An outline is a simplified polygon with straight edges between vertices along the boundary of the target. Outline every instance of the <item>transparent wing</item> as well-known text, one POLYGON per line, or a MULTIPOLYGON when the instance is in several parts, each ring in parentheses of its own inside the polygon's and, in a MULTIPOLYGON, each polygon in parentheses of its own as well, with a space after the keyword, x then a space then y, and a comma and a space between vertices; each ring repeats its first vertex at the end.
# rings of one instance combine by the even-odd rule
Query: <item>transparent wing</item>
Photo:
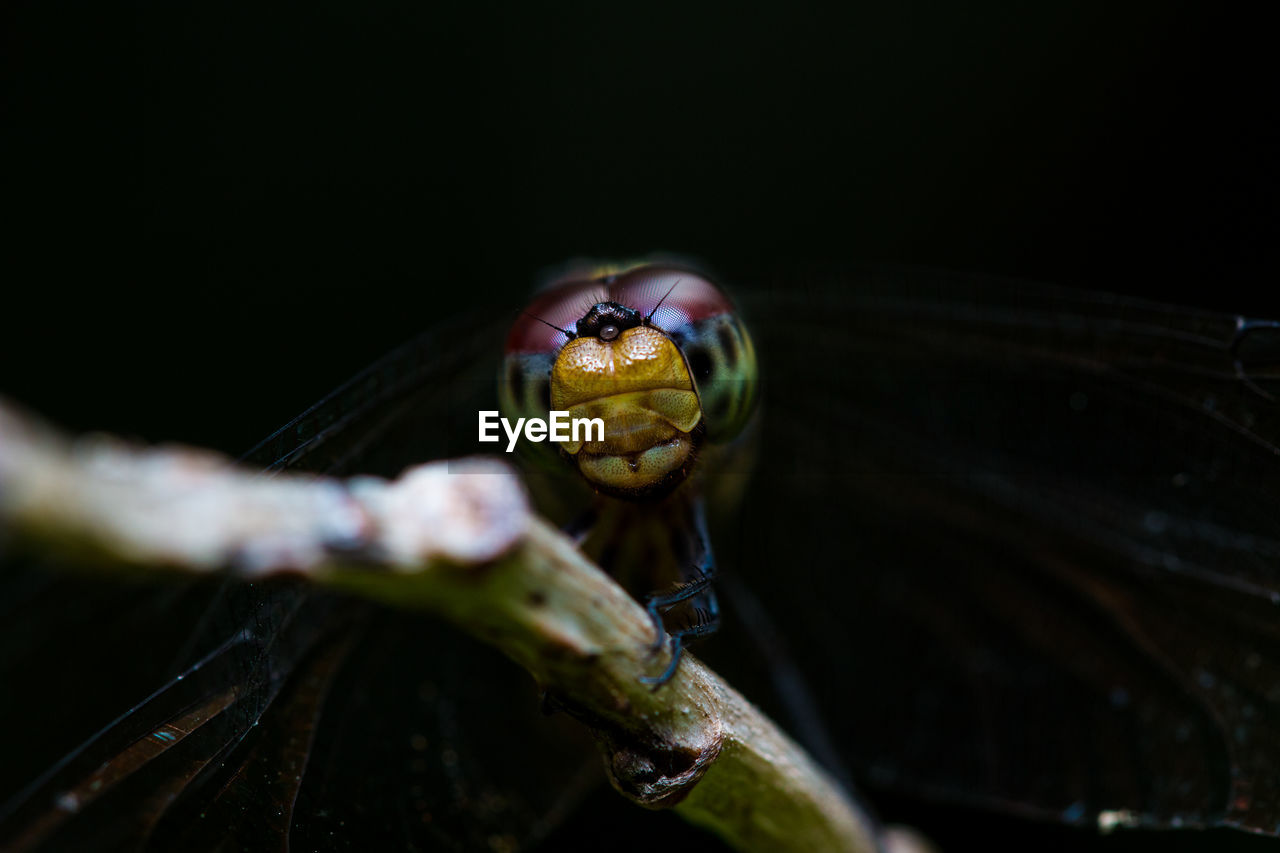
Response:
POLYGON ((288 679, 346 619, 338 600, 300 597, 290 584, 167 583, 151 587, 53 573, 49 567, 6 568, 5 583, 24 582, 33 589, 16 620, 7 623, 4 636, 5 726, 16 734, 5 776, 9 791, 0 830, 6 849, 31 849, 46 846, 86 849, 137 848, 150 838, 171 808, 188 796, 209 796, 238 764, 237 754, 260 740, 256 725, 287 689, 288 679))
POLYGON ((764 598, 814 692, 842 755, 868 788, 1081 824, 1111 821, 1151 827, 1230 826, 1274 834, 1279 823, 1280 731, 1273 722, 1280 713, 1280 419, 1272 372, 1280 346, 1275 324, 1019 283, 875 270, 788 280, 744 295, 765 372, 766 415, 759 468, 739 523, 717 542, 725 572, 737 571, 764 598))
POLYGON ((431 329, 374 363, 245 454, 242 461, 268 470, 298 469, 337 475, 360 473, 393 476, 412 464, 473 451, 477 449, 475 424, 478 407, 496 405, 495 381, 508 315, 461 315, 437 322, 431 329))
MULTIPOLYGON (((1219 316, 1049 288, 896 271, 803 276, 749 283, 740 294, 759 347, 766 386, 761 460, 738 524, 712 533, 724 573, 737 573, 765 602, 818 702, 838 750, 868 788, 1086 824, 1103 814, 1149 826, 1231 825, 1272 832, 1274 642, 1276 429, 1273 327, 1219 316)), ((124 792, 100 821, 125 813, 154 845, 222 838, 251 848, 289 832, 292 842, 329 850, 346 840, 472 846, 536 838, 564 814, 583 746, 572 731, 541 730, 509 709, 529 700, 510 665, 433 623, 280 586, 234 607, 219 589, 189 607, 200 640, 159 638, 184 662, 227 659, 258 699, 224 731, 206 724, 216 751, 174 769, 153 758, 123 778, 148 779, 151 797, 124 792), (298 768, 300 772, 262 790, 263 768, 298 768), (495 718, 516 743, 493 738, 495 718)), ((463 322, 392 354, 254 450, 250 458, 262 466, 395 473, 412 461, 468 452, 475 408, 489 406, 500 338, 463 322)), ((127 712, 87 746, 122 759, 143 733, 209 710, 230 695, 221 677, 184 705, 172 678, 149 701, 106 712, 75 666, 66 696, 91 696, 100 717, 127 712)), ((114 658, 83 637, 118 636, 110 625, 88 635, 51 630, 48 656, 12 652, 0 660, 40 684, 66 649, 114 658)), ((705 650, 734 682, 750 686, 754 672, 731 611, 729 627, 705 650)), ((83 769, 10 801, 40 817, 89 776, 83 769)), ((128 598, 152 615, 183 595, 154 589, 128 598)), ((87 807, 66 824, 97 831, 87 807)), ((34 730, 58 739, 56 722, 34 730)))
MULTIPOLYGON (((522 844, 546 834, 599 778, 598 760, 578 728, 537 714, 537 693, 505 659, 434 621, 312 591, 291 580, 254 585, 233 581, 134 586, 32 569, 6 572, 6 582, 25 595, 21 619, 0 645, 7 689, 4 719, 28 732, 33 747, 11 763, 0 837, 8 848, 268 849, 296 843, 314 849, 416 844, 430 849, 522 844), (56 706, 75 711, 62 717, 44 711, 56 681, 56 706)), ((492 408, 503 323, 459 318, 400 348, 334 392, 250 453, 247 460, 271 469, 301 468, 329 473, 397 473, 409 464, 473 451, 477 408, 492 408)))

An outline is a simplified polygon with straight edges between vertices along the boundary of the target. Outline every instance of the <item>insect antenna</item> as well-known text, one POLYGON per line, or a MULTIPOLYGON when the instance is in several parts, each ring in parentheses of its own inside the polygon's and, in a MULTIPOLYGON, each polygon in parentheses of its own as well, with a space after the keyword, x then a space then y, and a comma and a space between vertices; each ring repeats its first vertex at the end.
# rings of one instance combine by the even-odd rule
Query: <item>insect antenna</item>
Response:
POLYGON ((659 301, 643 319, 643 324, 648 325, 656 312, 674 289, 683 279, 677 279, 659 301))
POLYGON ((577 337, 576 332, 570 331, 555 325, 525 310, 522 310, 518 312, 538 321, 562 333, 572 340, 577 337))

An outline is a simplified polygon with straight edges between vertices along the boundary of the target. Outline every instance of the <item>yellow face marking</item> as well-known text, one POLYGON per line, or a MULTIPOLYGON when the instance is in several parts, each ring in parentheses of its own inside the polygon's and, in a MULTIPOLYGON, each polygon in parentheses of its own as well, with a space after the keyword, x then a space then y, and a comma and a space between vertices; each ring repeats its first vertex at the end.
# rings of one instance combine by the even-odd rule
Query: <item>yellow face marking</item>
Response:
MULTIPOLYGON (((589 452, 605 452, 605 444, 620 453, 638 452, 652 445, 663 431, 655 419, 665 422, 672 429, 666 434, 690 433, 701 420, 701 408, 696 392, 674 389, 654 389, 613 395, 572 406, 568 410, 570 419, 601 419, 606 423, 605 442, 598 441, 586 442, 589 452), (647 433, 654 433, 653 437, 646 440, 647 433)), ((584 441, 569 441, 560 443, 568 453, 577 455, 584 441)))
POLYGON ((599 456, 583 454, 579 461, 580 470, 590 481, 610 489, 636 492, 660 482, 672 471, 684 464, 692 451, 692 441, 685 436, 658 445, 632 456, 603 455, 599 456))
POLYGON ((577 458, 579 469, 589 480, 608 488, 638 490, 657 483, 689 459, 694 443, 689 435, 702 420, 701 405, 684 360, 674 342, 656 329, 641 326, 626 330, 611 342, 592 337, 574 339, 564 346, 553 364, 551 383, 551 409, 570 412, 570 418, 601 418, 605 425, 604 441, 568 441, 560 445, 577 458))
POLYGON ((628 392, 667 389, 693 391, 694 387, 683 359, 674 343, 664 334, 650 327, 640 326, 622 332, 614 341, 604 341, 594 337, 577 338, 566 344, 557 356, 552 373, 552 408, 558 410, 565 410, 576 404, 628 392))

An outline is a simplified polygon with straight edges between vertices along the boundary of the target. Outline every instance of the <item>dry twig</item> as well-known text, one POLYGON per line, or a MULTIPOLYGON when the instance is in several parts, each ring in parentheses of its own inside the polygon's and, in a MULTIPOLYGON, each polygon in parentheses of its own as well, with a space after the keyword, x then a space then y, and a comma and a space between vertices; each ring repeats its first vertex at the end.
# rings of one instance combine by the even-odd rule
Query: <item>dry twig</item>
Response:
MULTIPOLYGON (((264 477, 238 470, 222 457, 190 449, 139 450, 103 437, 71 443, 34 420, 0 404, 0 525, 26 540, 96 563, 200 572, 230 569, 250 576, 277 571, 303 572, 318 584, 339 587, 395 605, 430 611, 498 648, 523 667, 597 737, 613 787, 636 802, 649 807, 672 807, 690 821, 709 828, 739 850, 874 851, 878 840, 873 825, 811 759, 756 708, 693 657, 687 657, 671 683, 655 693, 638 679, 656 667, 649 651, 652 627, 642 608, 555 529, 530 512, 519 479, 501 462, 479 458, 423 465, 390 482, 366 477, 343 481, 297 475, 264 477)), ((916 844, 902 835, 885 835, 880 842, 902 851, 916 844)))

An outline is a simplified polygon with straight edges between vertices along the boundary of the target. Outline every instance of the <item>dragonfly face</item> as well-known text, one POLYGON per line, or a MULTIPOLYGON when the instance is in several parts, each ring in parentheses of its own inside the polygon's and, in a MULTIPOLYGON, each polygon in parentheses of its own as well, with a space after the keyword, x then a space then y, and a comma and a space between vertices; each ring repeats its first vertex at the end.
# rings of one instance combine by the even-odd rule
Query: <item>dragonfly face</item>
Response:
POLYGON ((755 356, 751 338, 725 294, 705 277, 689 270, 643 265, 633 268, 582 270, 549 282, 508 334, 504 366, 499 382, 503 409, 522 417, 546 417, 551 410, 567 411, 572 419, 598 418, 604 422, 604 436, 599 440, 562 442, 563 457, 599 492, 628 499, 653 499, 681 485, 693 472, 703 441, 720 446, 737 438, 753 411, 757 385, 755 356))
MULTIPOLYGON (((555 307, 568 290, 539 293, 528 310, 566 331, 609 302, 644 316, 670 291, 651 323, 676 345, 699 402, 704 433, 685 481, 660 499, 607 498, 637 524, 597 528, 598 557, 640 564, 698 561, 671 526, 689 524, 685 498, 713 492, 724 478, 712 452, 758 427, 762 453, 737 523, 710 524, 731 600, 722 632, 704 647, 709 663, 786 725, 784 695, 805 684, 829 736, 813 750, 842 765, 893 819, 923 824, 946 847, 956 812, 937 817, 929 802, 962 804, 970 815, 1014 814, 1086 829, 1058 839, 1057 849, 1095 849, 1096 826, 1235 827, 1258 833, 1113 833, 1104 849, 1260 850, 1278 834, 1280 602, 1280 330, 1274 324, 1096 294, 924 272, 855 270, 758 280, 733 275, 735 300, 756 324, 686 336, 666 312, 692 280, 663 273, 647 300, 621 298, 595 275, 579 276, 582 298, 555 307), (742 378, 757 346, 769 405, 754 407, 755 383, 719 397, 703 373, 734 361, 742 378), (814 307, 841 319, 840 335, 814 335, 814 307), (733 577, 755 593, 758 614, 733 591, 733 577)), ((0 597, 8 605, 1 722, 49 765, 98 727, 96 740, 20 795, 41 766, 32 756, 6 785, 0 847, 59 817, 53 840, 109 838, 198 841, 193 850, 288 836, 300 847, 528 844, 573 809, 576 762, 598 773, 592 747, 537 715, 535 691, 501 658, 413 615, 327 601, 291 583, 210 595, 204 610, 165 598, 153 608, 58 579, 58 596, 0 597), (139 764, 138 740, 222 698, 233 705, 139 764), (163 657, 150 682, 121 695, 109 691, 146 656, 163 657), (110 794, 70 815, 57 808, 100 777, 113 780, 110 794), (93 727, 69 726, 45 708, 65 705, 97 713, 93 727), (61 701, 49 702, 51 673, 69 676, 61 701), (170 660, 205 661, 171 679, 170 660)), ((542 416, 552 407, 552 374, 568 336, 534 321, 508 331, 467 317, 443 324, 376 364, 258 447, 247 460, 263 467, 390 475, 425 459, 493 449, 456 439, 474 435, 475 410, 493 408, 495 372, 504 411, 542 416)), ((950 837, 958 850, 982 833, 1014 833, 1010 823, 973 819, 950 837)), ((558 448, 545 459, 573 485, 587 482, 575 455, 558 448)), ((1024 828, 1022 849, 1048 849, 1044 835, 1024 828)), ((615 284, 654 272, 616 271, 615 284)))

